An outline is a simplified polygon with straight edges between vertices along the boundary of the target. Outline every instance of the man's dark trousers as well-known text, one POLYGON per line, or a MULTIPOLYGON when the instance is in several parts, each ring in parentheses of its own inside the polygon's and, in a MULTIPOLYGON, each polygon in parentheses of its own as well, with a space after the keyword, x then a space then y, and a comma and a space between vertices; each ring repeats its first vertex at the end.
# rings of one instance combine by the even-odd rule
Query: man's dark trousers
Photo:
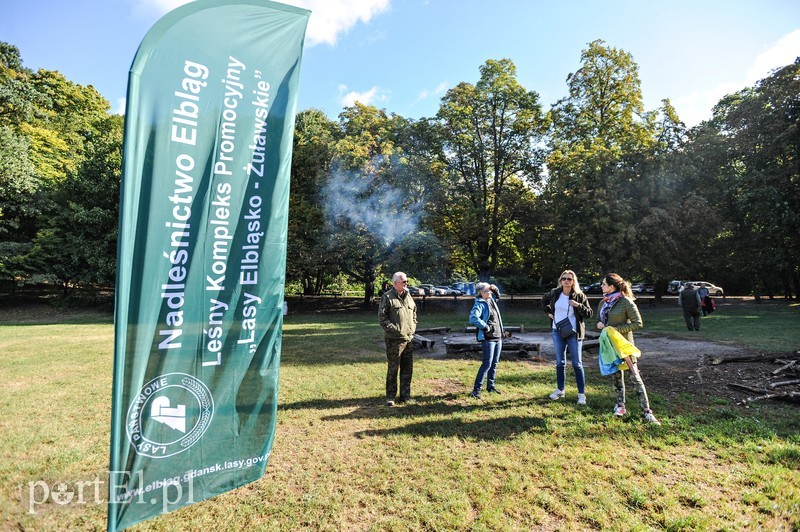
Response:
POLYGON ((683 312, 687 327, 690 330, 700 330, 700 310, 696 309, 684 309, 683 312))
POLYGON ((411 383, 413 371, 413 344, 411 340, 399 340, 386 338, 386 341, 388 366, 386 380, 386 399, 394 401, 397 394, 398 384, 398 371, 400 382, 400 401, 407 401, 411 396, 411 383))

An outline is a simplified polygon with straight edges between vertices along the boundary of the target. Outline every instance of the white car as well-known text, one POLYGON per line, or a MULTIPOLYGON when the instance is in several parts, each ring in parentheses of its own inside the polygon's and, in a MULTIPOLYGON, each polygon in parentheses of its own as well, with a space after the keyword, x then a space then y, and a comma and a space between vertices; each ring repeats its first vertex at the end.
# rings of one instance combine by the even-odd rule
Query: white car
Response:
POLYGON ((693 286, 696 290, 702 286, 706 287, 709 291, 709 294, 713 296, 723 296, 724 292, 723 288, 713 284, 713 283, 702 281, 692 281, 693 286))
MULTIPOLYGON (((692 285, 695 290, 699 289, 702 286, 708 289, 709 295, 716 296, 724 296, 724 291, 722 287, 717 286, 712 283, 703 281, 689 281, 692 285)), ((685 284, 680 287, 680 291, 684 290, 685 284)))
POLYGON ((460 290, 454 289, 450 287, 444 286, 435 286, 434 288, 438 289, 442 291, 443 291, 443 295, 450 296, 460 296, 464 293, 460 290))
POLYGON ((434 286, 430 284, 419 284, 419 288, 423 289, 427 295, 438 296, 443 295, 447 295, 443 289, 434 286))

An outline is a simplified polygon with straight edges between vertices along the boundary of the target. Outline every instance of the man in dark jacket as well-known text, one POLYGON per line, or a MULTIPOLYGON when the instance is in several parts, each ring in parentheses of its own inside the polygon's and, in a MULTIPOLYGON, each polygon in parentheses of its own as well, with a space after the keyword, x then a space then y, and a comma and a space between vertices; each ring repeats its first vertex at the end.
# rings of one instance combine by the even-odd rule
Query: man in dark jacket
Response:
POLYGON ((688 330, 700 331, 700 296, 690 283, 686 283, 683 290, 679 293, 679 304, 682 308, 684 317, 688 330))
POLYGON ((393 287, 382 295, 378 313, 380 325, 384 329, 388 366, 386 380, 386 406, 394 406, 395 402, 404 403, 410 399, 413 368, 413 337, 416 329, 417 319, 416 305, 406 287, 408 283, 406 274, 402 272, 396 272, 392 277, 393 287), (398 389, 398 371, 400 382, 400 392, 399 399, 396 398, 398 389))

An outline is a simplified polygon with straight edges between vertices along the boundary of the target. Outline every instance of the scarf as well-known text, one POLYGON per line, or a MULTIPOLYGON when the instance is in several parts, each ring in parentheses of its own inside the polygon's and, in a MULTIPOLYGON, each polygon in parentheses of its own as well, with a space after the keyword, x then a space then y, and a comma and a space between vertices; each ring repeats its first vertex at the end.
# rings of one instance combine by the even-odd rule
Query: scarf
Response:
POLYGON ((600 319, 603 324, 607 325, 608 319, 608 314, 610 310, 616 302, 619 299, 623 296, 622 292, 616 291, 607 296, 605 296, 603 300, 604 302, 602 307, 600 311, 600 319))

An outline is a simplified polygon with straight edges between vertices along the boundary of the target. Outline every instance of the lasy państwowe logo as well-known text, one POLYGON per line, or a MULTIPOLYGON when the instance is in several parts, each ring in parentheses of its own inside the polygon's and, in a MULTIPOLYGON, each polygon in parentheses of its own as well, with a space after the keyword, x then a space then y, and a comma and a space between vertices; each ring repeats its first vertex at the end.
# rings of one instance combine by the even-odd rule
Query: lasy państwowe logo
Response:
POLYGON ((199 441, 209 426, 214 413, 213 398, 207 386, 197 378, 183 373, 170 373, 156 377, 144 385, 129 406, 126 422, 126 434, 138 454, 154 458, 164 458, 181 453, 199 441))

